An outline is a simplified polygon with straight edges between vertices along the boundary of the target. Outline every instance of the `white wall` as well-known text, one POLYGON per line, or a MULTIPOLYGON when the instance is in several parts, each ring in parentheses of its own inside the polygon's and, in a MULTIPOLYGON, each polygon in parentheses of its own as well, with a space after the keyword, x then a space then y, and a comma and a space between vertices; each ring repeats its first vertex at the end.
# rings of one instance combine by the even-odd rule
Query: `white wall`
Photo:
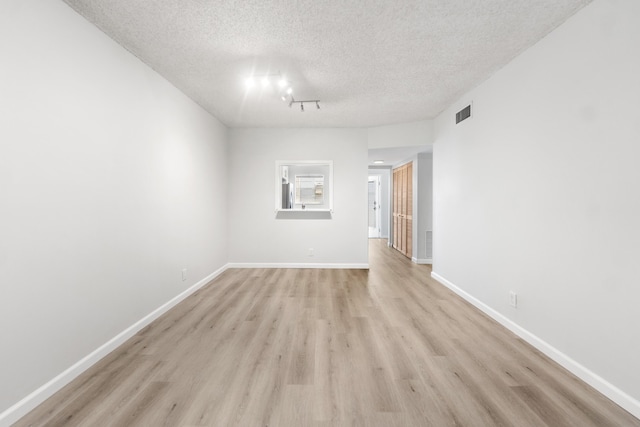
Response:
POLYGON ((0 6, 0 187, 0 337, 0 413, 136 322, 226 263, 227 224, 225 202, 227 195, 226 128, 61 1, 5 0, 0 6), (181 281, 181 268, 188 268, 188 281, 181 281))
POLYGON ((640 348, 639 331, 640 271, 637 266, 640 255, 640 167, 639 79, 640 73, 640 3, 636 0, 596 0, 438 117, 434 150, 435 273, 560 352, 556 357, 582 376, 640 417, 640 348), (455 112, 473 100, 473 117, 455 126, 455 112), (509 289, 518 293, 519 306, 516 310, 508 305, 509 289))
POLYGON ((415 242, 413 256, 418 263, 431 263, 433 258, 429 255, 432 251, 431 242, 427 238, 427 231, 432 231, 433 203, 432 197, 433 189, 433 179, 432 175, 433 167, 433 159, 431 153, 419 153, 415 163, 413 164, 417 166, 414 171, 416 186, 416 196, 413 203, 417 205, 416 215, 418 220, 414 227, 417 234, 414 238, 415 242))
POLYGON ((229 133, 229 192, 230 231, 229 258, 230 263, 249 264, 334 264, 367 266, 368 262, 367 187, 367 146, 366 131, 357 129, 231 129, 229 133), (334 213, 332 219, 276 219, 274 209, 274 184, 275 164, 276 160, 333 160, 333 205, 334 213), (309 248, 314 248, 314 256, 309 258, 309 248))
POLYGON ((433 120, 426 120, 421 121, 367 128, 368 149, 374 149, 396 147, 403 147, 428 145, 433 143, 433 120))

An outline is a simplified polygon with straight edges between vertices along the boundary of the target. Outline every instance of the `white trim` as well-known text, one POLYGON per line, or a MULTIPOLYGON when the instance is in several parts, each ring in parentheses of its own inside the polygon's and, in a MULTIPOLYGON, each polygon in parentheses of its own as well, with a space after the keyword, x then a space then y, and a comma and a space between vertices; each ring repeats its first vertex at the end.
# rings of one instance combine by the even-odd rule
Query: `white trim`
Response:
POLYGON ((444 285, 488 315, 502 325, 529 343, 604 395, 616 403, 636 417, 640 419, 640 402, 617 387, 543 340, 522 327, 513 321, 463 290, 435 272, 431 272, 431 277, 444 285))
POLYGON ((229 268, 278 268, 295 269, 299 268, 322 269, 369 269, 369 263, 352 263, 354 264, 346 263, 230 263, 226 265, 229 268))
MULTIPOLYGON (((369 174, 367 182, 368 184, 372 182, 374 183, 375 191, 375 199, 374 204, 377 203, 377 207, 374 205, 376 225, 375 227, 368 227, 368 238, 381 238, 382 212, 381 205, 381 179, 382 175, 373 175, 369 174), (371 232, 371 228, 374 228, 373 236, 371 232)), ((368 204, 369 202, 369 196, 370 194, 368 190, 368 204)))
POLYGON ((111 339, 89 354, 55 377, 0 414, 0 426, 8 426, 17 421, 96 363, 111 352, 117 348, 142 329, 219 275, 228 268, 228 263, 156 309, 111 339))
POLYGON ((311 208, 307 209, 295 208, 293 209, 276 209, 276 212, 302 212, 306 213, 311 212, 328 212, 333 213, 333 210, 329 209, 317 209, 311 208))
POLYGON ((431 258, 419 259, 415 257, 412 257, 412 262, 418 264, 431 264, 433 263, 431 258))

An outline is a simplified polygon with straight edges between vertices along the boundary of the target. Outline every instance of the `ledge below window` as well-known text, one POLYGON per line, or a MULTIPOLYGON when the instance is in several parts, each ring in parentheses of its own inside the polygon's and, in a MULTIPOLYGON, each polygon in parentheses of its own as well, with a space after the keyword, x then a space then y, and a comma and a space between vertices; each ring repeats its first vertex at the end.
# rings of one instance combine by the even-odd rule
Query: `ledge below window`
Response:
POLYGON ((333 210, 328 209, 287 209, 285 210, 276 210, 276 219, 300 219, 304 220, 315 219, 332 219, 333 210))

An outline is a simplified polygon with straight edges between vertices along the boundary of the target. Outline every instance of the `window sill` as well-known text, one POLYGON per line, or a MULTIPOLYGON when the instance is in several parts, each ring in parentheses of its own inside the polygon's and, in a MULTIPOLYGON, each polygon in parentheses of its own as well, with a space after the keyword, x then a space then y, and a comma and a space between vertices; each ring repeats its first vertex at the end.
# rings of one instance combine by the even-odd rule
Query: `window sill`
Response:
POLYGON ((276 210, 276 219, 332 219, 333 211, 330 209, 284 209, 280 210, 276 210))

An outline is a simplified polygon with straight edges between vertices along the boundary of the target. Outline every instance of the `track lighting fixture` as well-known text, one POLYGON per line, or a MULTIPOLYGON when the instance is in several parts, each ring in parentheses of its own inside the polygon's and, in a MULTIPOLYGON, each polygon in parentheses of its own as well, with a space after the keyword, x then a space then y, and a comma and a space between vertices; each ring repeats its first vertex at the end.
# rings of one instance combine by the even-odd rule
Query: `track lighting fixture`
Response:
POLYGON ((289 103, 289 107, 290 107, 295 103, 299 103, 300 105, 300 111, 303 112, 305 111, 304 106, 305 103, 315 103, 317 109, 321 109, 319 104, 320 100, 295 100, 292 95, 289 103))
POLYGON ((247 90, 251 90, 259 84, 263 92, 264 90, 274 91, 284 103, 289 99, 289 108, 295 103, 299 103, 301 112, 305 112, 304 105, 306 103, 315 103, 316 109, 320 109, 319 100, 304 100, 298 101, 293 98, 293 89, 290 81, 284 76, 279 73, 275 74, 270 74, 252 75, 245 79, 245 85, 247 90))

